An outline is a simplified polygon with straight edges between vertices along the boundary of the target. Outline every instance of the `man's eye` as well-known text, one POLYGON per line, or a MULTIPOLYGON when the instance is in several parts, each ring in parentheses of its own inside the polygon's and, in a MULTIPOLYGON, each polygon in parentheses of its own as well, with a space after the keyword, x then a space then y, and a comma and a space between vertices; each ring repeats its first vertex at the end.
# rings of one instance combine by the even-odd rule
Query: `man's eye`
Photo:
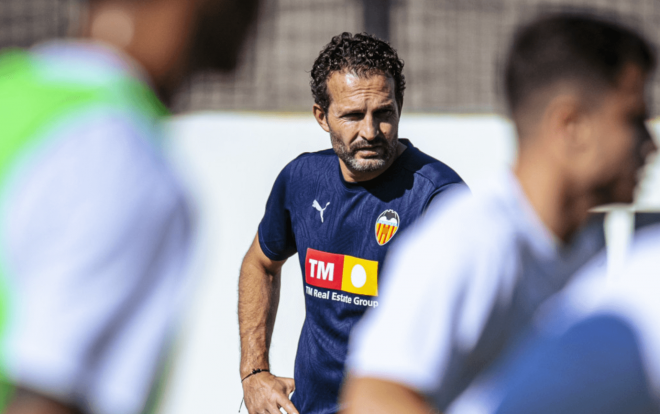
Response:
POLYGON ((361 119, 363 116, 363 114, 359 113, 350 113, 343 116, 343 118, 344 118, 352 120, 361 119))
POLYGON ((394 113, 395 112, 391 109, 386 109, 379 111, 375 114, 379 117, 383 118, 387 118, 393 115, 394 113))
POLYGON ((642 126, 646 126, 646 125, 648 118, 647 116, 643 115, 635 115, 630 118, 631 123, 637 126, 642 125, 642 126))

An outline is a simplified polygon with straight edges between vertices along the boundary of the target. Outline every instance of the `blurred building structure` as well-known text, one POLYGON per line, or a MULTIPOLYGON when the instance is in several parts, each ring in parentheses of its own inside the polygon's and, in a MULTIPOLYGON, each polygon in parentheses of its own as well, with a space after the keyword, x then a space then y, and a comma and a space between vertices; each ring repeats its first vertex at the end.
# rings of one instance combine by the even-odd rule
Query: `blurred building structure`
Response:
MULTIPOLYGON (((566 7, 591 7, 605 14, 619 13, 628 22, 644 31, 655 42, 660 43, 660 1, 655 0, 317 0, 264 0, 262 19, 254 32, 254 39, 244 56, 241 69, 234 75, 201 74, 180 93, 177 106, 179 111, 200 110, 264 111, 309 111, 312 103, 308 83, 311 66, 320 49, 335 35, 343 31, 360 32, 367 28, 388 37, 406 63, 405 73, 408 85, 404 108, 406 112, 492 113, 501 111, 497 95, 497 63, 502 57, 514 27, 542 10, 557 10, 566 7)), ((79 8, 84 0, 0 0, 0 46, 26 46, 45 39, 66 35, 69 24, 76 22, 79 8)), ((660 76, 655 85, 655 102, 660 98, 660 76)))

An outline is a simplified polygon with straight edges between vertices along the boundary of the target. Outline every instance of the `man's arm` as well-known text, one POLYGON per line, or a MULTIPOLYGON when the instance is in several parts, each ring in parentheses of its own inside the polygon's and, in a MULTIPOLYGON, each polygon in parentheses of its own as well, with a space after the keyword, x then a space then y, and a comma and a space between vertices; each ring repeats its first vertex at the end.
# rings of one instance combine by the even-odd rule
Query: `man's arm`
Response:
POLYGON ((268 372, 249 375, 254 369, 269 369, 268 353, 279 301, 281 269, 285 261, 272 261, 263 252, 256 236, 242 263, 239 281, 239 300, 238 309, 241 344, 241 355, 240 376, 246 379, 242 382, 246 407, 250 414, 280 414, 279 407, 284 408, 288 414, 299 414, 287 396, 295 389, 294 379, 277 377, 268 372))
POLYGON ((385 380, 363 377, 349 377, 345 385, 341 400, 343 401, 341 414, 439 414, 439 411, 434 411, 419 393, 403 385, 385 380))
POLYGON ((606 313, 592 316, 578 323, 558 338, 540 338, 534 345, 533 351, 511 361, 513 375, 507 378, 503 391, 503 399, 496 413, 503 414, 533 413, 538 414, 600 414, 657 412, 657 401, 648 379, 649 364, 645 363, 638 329, 627 320, 615 315, 606 313))

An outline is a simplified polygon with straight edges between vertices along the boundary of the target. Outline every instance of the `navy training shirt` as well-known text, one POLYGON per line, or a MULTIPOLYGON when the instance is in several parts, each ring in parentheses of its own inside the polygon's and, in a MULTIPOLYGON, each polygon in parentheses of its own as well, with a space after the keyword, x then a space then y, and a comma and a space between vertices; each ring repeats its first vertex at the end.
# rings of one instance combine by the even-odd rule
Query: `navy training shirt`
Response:
POLYGON ((338 158, 332 149, 301 155, 287 165, 278 176, 268 200, 264 217, 259 225, 258 234, 261 249, 270 259, 280 261, 298 252, 304 282, 306 315, 298 345, 294 373, 296 388, 291 400, 301 414, 329 414, 338 412, 338 393, 343 380, 349 335, 353 327, 369 307, 378 307, 378 274, 391 240, 420 216, 435 196, 453 185, 464 183, 450 167, 418 150, 409 140, 400 139, 407 148, 384 173, 367 182, 349 183, 343 179, 338 158))

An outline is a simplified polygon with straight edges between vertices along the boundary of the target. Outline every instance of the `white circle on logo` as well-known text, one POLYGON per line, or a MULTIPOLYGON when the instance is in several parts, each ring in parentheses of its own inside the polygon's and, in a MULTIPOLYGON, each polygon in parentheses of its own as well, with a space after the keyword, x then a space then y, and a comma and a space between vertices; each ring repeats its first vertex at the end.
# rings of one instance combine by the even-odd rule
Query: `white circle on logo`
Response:
POLYGON ((362 265, 356 264, 353 268, 351 272, 351 281, 354 287, 359 288, 363 287, 367 280, 367 276, 366 271, 362 265))

